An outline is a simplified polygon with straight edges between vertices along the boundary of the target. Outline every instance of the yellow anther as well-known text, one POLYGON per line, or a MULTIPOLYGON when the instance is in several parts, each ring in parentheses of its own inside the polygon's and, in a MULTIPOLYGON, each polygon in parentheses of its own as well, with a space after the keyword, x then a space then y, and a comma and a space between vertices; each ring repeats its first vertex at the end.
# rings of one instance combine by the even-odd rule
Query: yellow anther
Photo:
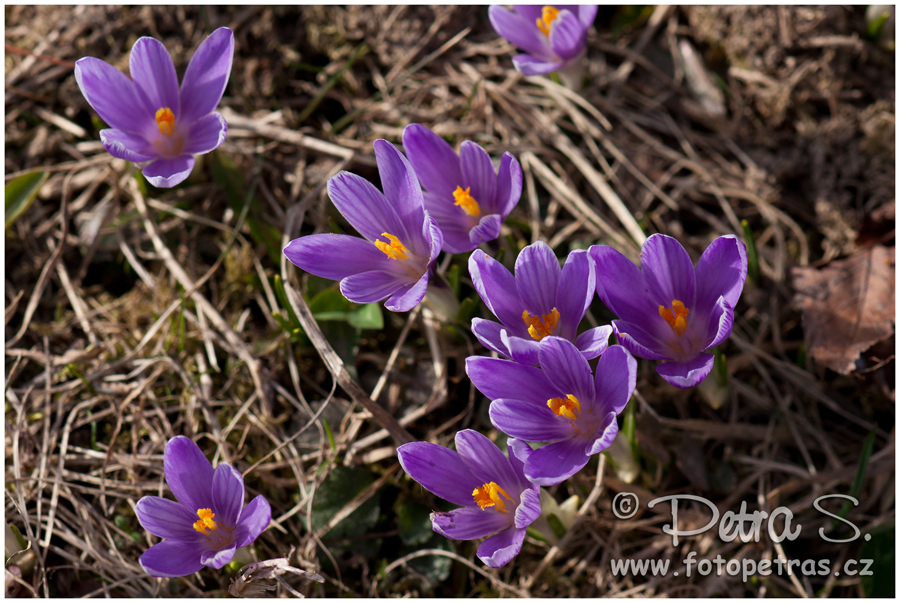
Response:
POLYGON ((577 419, 576 415, 579 415, 581 410, 580 403, 574 395, 569 394, 564 398, 555 398, 548 400, 547 405, 556 416, 562 416, 573 421, 577 419))
POLYGON ((522 317, 524 321, 528 325, 528 331, 533 339, 540 341, 545 337, 553 333, 557 326, 560 316, 560 314, 556 308, 553 308, 550 313, 544 314, 540 317, 530 315, 528 311, 523 311, 522 317))
POLYGON ((543 34, 549 37, 552 22, 557 18, 560 11, 552 6, 544 6, 542 10, 542 18, 536 19, 537 26, 543 34))
POLYGON ((193 524, 195 530, 204 534, 208 535, 211 531, 215 531, 217 527, 216 523, 213 519, 215 515, 210 509, 198 509, 197 514, 200 519, 193 524))
POLYGON ((470 216, 479 216, 481 212, 480 207, 474 198, 470 194, 470 187, 468 187, 464 190, 458 185, 453 194, 455 201, 455 205, 460 206, 465 213, 470 216))
POLYGON ((494 507, 502 513, 505 513, 505 504, 501 497, 501 495, 511 502, 512 499, 502 488, 492 481, 484 484, 479 488, 475 489, 472 494, 475 502, 479 505, 482 510, 488 507, 494 507))
POLYGON ((679 337, 686 331, 686 318, 690 310, 680 301, 676 299, 672 301, 672 310, 662 305, 659 306, 659 314, 675 331, 679 337))
POLYGON ((170 108, 165 107, 158 110, 155 115, 156 122, 161 133, 165 136, 171 136, 174 131, 174 126, 175 118, 173 113, 170 108))
POLYGON ((381 234, 391 242, 389 244, 381 241, 375 241, 374 243, 376 247, 386 254, 389 258, 399 260, 406 260, 408 251, 395 235, 394 236, 385 232, 381 234))

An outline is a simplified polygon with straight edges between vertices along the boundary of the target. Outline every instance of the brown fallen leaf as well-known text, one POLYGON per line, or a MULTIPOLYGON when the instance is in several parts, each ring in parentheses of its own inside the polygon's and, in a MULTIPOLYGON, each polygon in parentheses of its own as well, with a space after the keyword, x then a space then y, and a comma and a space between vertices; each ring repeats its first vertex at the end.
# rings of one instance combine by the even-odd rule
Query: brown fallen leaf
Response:
POLYGON ((893 332, 895 305, 894 277, 895 267, 894 247, 875 246, 857 249, 847 258, 831 262, 822 268, 796 268, 791 271, 796 292, 792 305, 803 312, 803 323, 810 355, 819 363, 845 376, 852 371, 860 354, 874 344, 890 336, 893 332))

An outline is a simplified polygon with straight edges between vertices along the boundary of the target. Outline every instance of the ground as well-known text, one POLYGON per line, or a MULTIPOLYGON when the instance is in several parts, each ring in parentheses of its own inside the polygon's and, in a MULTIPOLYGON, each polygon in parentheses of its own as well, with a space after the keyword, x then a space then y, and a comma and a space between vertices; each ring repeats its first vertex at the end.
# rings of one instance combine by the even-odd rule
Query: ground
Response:
MULTIPOLYGON (((590 36, 584 87, 577 95, 546 78, 524 78, 512 68, 515 48, 492 32, 485 7, 98 7, 6 6, 6 424, 6 520, 31 546, 7 564, 7 593, 20 596, 222 596, 242 563, 282 557, 325 578, 321 584, 288 574, 282 579, 307 596, 892 596, 894 592, 894 53, 877 42, 862 7, 601 7, 590 36), (594 244, 609 244, 637 261, 641 237, 661 231, 680 240, 695 261, 715 237, 735 233, 757 250, 729 340, 719 348, 721 367, 702 389, 678 390, 661 381, 652 361, 639 361, 637 393, 622 416, 618 450, 547 492, 559 504, 577 495, 554 546, 532 533, 514 561, 497 571, 483 567, 473 542, 450 542, 430 532, 428 513, 446 506, 405 476, 395 457, 396 442, 414 438, 449 445, 458 429, 474 428, 503 443, 487 416, 488 403, 465 376, 465 357, 487 353, 471 334, 468 317, 491 315, 473 292, 464 253, 440 261, 463 308, 446 321, 424 306, 405 314, 345 302, 333 282, 307 275, 284 260, 280 249, 291 239, 314 232, 351 230, 328 199, 324 183, 342 169, 379 183, 371 143, 380 137, 397 144, 408 123, 423 123, 455 145, 473 139, 496 157, 508 150, 523 164, 525 190, 492 253, 510 267, 521 247, 541 239, 561 257, 594 244), (190 179, 171 191, 151 188, 130 164, 110 158, 99 143, 100 120, 77 89, 73 61, 93 55, 127 71, 129 49, 139 36, 155 36, 171 52, 179 77, 205 35, 223 25, 235 30, 235 63, 220 109, 230 125, 223 147, 199 159, 190 179), (273 524, 229 567, 169 580, 148 578, 136 561, 157 540, 139 526, 133 507, 143 495, 170 495, 163 482, 162 453, 168 438, 190 436, 214 463, 230 462, 244 475, 248 495, 264 494, 273 507, 273 524), (789 508, 801 533, 777 544, 763 521, 758 539, 728 541, 715 529, 674 541, 664 530, 673 509, 652 499, 687 494, 709 499, 721 513, 789 508), (842 572, 735 575, 684 571, 692 552, 696 560, 814 560, 845 569, 847 561, 873 559, 871 578, 842 572), (668 576, 615 574, 614 561, 671 560, 668 576), (613 504, 632 492, 641 505, 629 520, 613 504), (851 494, 859 505, 820 497, 851 494)), ((710 518, 706 507, 682 501, 679 529, 700 529, 710 518)), ((585 324, 607 324, 614 316, 595 298, 585 324)))

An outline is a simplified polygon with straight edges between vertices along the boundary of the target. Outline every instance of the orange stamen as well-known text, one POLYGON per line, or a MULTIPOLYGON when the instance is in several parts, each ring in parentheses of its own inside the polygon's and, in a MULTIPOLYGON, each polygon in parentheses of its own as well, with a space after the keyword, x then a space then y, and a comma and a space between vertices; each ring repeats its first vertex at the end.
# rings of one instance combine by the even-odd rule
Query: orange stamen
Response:
POLYGON ((544 314, 540 317, 530 315, 528 311, 523 311, 522 317, 525 323, 529 325, 528 330, 533 339, 540 341, 554 331, 560 318, 560 314, 556 308, 553 308, 550 313, 544 314))
POLYGON ((479 505, 482 510, 493 506, 502 513, 506 513, 505 504, 501 497, 501 495, 511 502, 512 498, 501 488, 494 481, 483 484, 480 488, 476 488, 472 493, 475 502, 479 505))
POLYGON ((381 234, 391 242, 389 244, 381 241, 375 241, 374 243, 376 247, 386 254, 389 258, 399 260, 406 260, 408 257, 408 249, 401 243, 397 237, 385 232, 381 234))
POLYGON ((551 6, 544 6, 542 10, 542 18, 536 19, 537 26, 543 34, 549 37, 552 23, 558 16, 559 10, 551 6))
POLYGON ((460 206, 465 213, 470 216, 479 216, 481 212, 480 207, 474 198, 470 194, 470 187, 468 187, 464 190, 458 185, 453 194, 455 201, 455 205, 460 206))
POLYGON ((672 310, 662 305, 659 306, 659 314, 675 331, 679 337, 686 331, 686 318, 689 313, 689 309, 680 301, 676 299, 672 301, 672 310))
POLYGON ((174 132, 174 126, 175 118, 173 113, 170 108, 165 107, 158 110, 155 115, 156 122, 161 133, 165 136, 171 136, 174 132))
POLYGON ((579 415, 581 410, 580 403, 574 395, 569 394, 564 398, 555 398, 548 400, 547 405, 556 416, 563 416, 572 421, 576 420, 576 415, 579 415))
POLYGON ((197 514, 200 519, 193 524, 195 530, 209 536, 211 531, 215 531, 217 528, 217 524, 213 519, 215 515, 210 509, 198 509, 197 514))

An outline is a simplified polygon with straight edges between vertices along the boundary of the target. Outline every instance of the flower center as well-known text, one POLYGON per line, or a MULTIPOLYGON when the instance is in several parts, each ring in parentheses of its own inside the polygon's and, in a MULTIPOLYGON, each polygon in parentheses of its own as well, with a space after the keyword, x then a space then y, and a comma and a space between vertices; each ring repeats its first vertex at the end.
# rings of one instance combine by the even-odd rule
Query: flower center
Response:
POLYGON ((375 241, 374 243, 376 247, 386 254, 389 258, 397 260, 404 260, 408 259, 408 251, 396 236, 390 234, 385 232, 381 234, 391 242, 387 243, 380 241, 375 241))
POLYGON ((494 507, 502 513, 506 513, 505 504, 501 496, 512 502, 514 500, 499 486, 495 482, 491 481, 474 490, 472 494, 475 501, 483 511, 488 507, 494 507))
POLYGON ((544 35, 549 37, 552 23, 558 16, 559 10, 551 6, 544 6, 542 10, 542 18, 536 19, 537 26, 544 35))
POLYGON ((675 331, 679 337, 686 331, 686 319, 689 311, 680 300, 676 299, 672 301, 672 310, 662 305, 659 306, 659 314, 675 331))
POLYGON ((159 129, 162 134, 167 137, 171 136, 175 130, 175 118, 173 113, 170 108, 166 107, 158 109, 155 115, 155 119, 159 129))
POLYGON ((522 317, 524 322, 528 325, 528 331, 532 338, 538 341, 551 334, 557 326, 561 314, 554 307, 550 312, 539 317, 535 316, 531 316, 527 310, 523 311, 522 317))
POLYGON ((481 212, 480 207, 474 198, 470 194, 470 186, 463 190, 461 186, 457 186, 457 187, 453 194, 455 201, 455 205, 460 206, 465 213, 470 216, 479 216, 481 212))
POLYGON ((548 400, 547 405, 556 416, 562 416, 574 422, 581 411, 581 406, 579 400, 573 395, 569 394, 564 398, 555 398, 548 400))
POLYGON ((217 528, 217 523, 212 519, 216 516, 210 509, 206 508, 207 509, 198 509, 197 514, 200 519, 193 524, 193 528, 197 531, 209 536, 211 531, 215 531, 217 528))

